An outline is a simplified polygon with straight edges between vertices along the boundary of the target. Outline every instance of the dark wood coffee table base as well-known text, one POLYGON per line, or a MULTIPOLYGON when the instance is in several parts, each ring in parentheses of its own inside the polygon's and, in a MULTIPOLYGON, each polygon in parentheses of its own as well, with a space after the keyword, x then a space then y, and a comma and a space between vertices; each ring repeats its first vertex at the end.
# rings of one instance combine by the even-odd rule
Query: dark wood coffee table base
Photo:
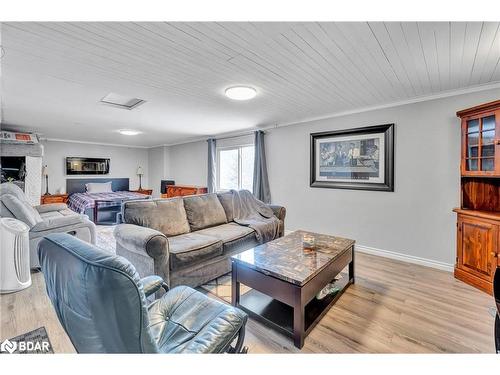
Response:
POLYGON ((322 270, 313 278, 301 286, 285 281, 246 266, 238 262, 232 261, 232 304, 244 310, 249 316, 274 329, 293 338, 295 347, 303 348, 305 338, 331 307, 339 298, 349 285, 354 283, 354 254, 352 246, 340 255, 337 259, 322 270), (342 273, 342 278, 335 283, 341 289, 335 294, 330 295, 321 300, 315 298, 318 292, 338 275, 348 266, 348 272, 342 273), (253 289, 240 297, 240 282, 253 289))

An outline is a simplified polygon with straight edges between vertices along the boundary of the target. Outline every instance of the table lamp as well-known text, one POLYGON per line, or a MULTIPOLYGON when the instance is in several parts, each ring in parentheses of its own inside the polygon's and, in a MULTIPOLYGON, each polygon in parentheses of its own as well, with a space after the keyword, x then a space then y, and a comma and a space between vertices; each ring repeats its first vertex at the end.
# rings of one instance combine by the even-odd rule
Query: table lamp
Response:
POLYGON ((46 181, 46 190, 45 195, 52 195, 49 193, 48 186, 48 169, 47 165, 44 165, 42 169, 42 176, 44 176, 46 181))
POLYGON ((143 174, 143 170, 141 166, 139 166, 136 173, 139 177, 139 190, 142 190, 142 177, 144 173, 143 174))

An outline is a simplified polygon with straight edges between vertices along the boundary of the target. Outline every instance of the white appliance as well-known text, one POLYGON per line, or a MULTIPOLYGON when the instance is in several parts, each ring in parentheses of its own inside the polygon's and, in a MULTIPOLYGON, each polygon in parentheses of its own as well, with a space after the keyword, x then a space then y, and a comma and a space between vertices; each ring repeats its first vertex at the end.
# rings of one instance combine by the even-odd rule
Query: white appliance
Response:
POLYGON ((29 228, 25 223, 13 218, 0 218, 1 237, 0 238, 0 294, 15 292, 31 286, 29 242, 29 235, 28 237, 29 228))

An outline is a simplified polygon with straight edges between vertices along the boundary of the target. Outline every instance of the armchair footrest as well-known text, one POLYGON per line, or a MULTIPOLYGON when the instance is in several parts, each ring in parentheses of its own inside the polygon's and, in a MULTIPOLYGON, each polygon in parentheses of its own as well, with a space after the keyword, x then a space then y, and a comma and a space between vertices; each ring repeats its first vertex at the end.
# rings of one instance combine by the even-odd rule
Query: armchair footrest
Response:
POLYGON ((149 305, 150 329, 158 344, 160 352, 169 353, 216 353, 231 352, 231 344, 239 335, 243 335, 247 317, 243 311, 210 298, 199 292, 187 286, 179 286, 172 289, 160 299, 149 305))

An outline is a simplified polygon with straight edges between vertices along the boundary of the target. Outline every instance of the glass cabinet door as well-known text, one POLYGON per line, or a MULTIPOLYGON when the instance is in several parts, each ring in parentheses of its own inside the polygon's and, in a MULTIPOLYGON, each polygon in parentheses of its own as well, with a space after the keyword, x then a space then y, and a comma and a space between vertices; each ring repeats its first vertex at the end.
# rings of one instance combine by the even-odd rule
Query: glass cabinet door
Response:
POLYGON ((495 171, 495 144, 496 122, 495 115, 491 115, 480 118, 471 119, 466 122, 466 145, 465 166, 467 171, 476 172, 491 172, 495 171))

